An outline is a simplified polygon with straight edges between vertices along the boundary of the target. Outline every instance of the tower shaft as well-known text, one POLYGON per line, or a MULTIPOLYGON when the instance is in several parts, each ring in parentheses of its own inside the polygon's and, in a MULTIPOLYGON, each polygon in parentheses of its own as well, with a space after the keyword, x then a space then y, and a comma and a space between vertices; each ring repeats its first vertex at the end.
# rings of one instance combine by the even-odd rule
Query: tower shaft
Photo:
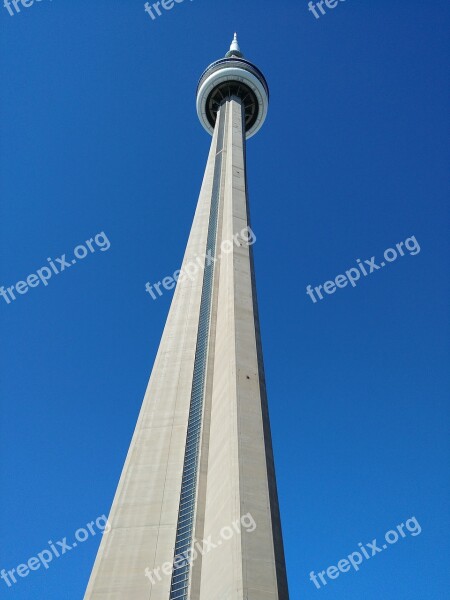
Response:
MULTIPOLYGON (((237 521, 245 515, 251 515, 256 525, 255 531, 249 532, 243 530, 203 557, 200 599, 287 600, 288 596, 283 551, 261 347, 253 264, 252 247, 246 243, 233 244, 231 252, 222 254, 215 277, 215 338, 211 349, 213 363, 205 510, 205 532, 215 540, 220 539, 220 529, 237 521)), ((224 158, 219 235, 221 244, 226 244, 249 226, 245 155, 245 139, 242 103, 235 97, 222 104, 218 122, 224 117, 224 158)))
POLYGON ((109 517, 111 530, 103 537, 84 600, 288 600, 288 595, 260 339, 248 211, 245 156, 245 133, 243 101, 235 95, 223 101, 218 112, 204 178, 181 271, 187 275, 179 278, 149 383, 109 517), (206 539, 211 541, 193 562, 176 560, 196 542, 206 539))

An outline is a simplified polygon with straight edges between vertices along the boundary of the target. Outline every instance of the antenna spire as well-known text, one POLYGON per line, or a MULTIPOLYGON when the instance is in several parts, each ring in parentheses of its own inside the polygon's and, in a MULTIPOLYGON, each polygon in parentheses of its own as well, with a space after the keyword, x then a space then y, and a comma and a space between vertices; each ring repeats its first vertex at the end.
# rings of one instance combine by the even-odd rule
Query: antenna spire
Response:
POLYGON ((229 50, 226 55, 227 58, 231 57, 235 57, 242 58, 243 56, 242 52, 241 52, 237 37, 237 33, 234 33, 234 37, 229 50))

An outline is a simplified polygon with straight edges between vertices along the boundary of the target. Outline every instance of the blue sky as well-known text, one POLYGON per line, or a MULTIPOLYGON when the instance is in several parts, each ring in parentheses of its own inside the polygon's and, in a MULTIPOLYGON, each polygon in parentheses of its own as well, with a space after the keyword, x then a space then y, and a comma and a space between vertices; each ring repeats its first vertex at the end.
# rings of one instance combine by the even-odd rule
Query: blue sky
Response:
MULTIPOLYGON (((249 185, 262 333, 291 599, 382 600, 443 600, 446 596, 448 497, 448 310, 449 282, 448 190, 445 168, 449 159, 445 71, 449 6, 444 0, 406 2, 345 0, 316 20, 304 0, 186 1, 152 22, 141 0, 41 0, 11 16, 0 7, 1 150, 0 173, 0 285, 10 286, 79 245, 104 231, 111 247, 94 253, 8 304, 0 296, 1 422, 0 568, 13 569, 47 547, 48 540, 73 539, 74 531, 109 511, 169 307, 171 291, 155 302, 144 290, 145 283, 157 281, 179 268, 193 215, 210 141, 195 113, 195 87, 205 66, 225 53, 236 29, 245 55, 264 71, 272 92, 267 124, 248 144, 249 185), (408 536, 317 591, 308 574, 328 567, 415 515, 422 533, 408 536), (315 303, 306 294, 306 285, 318 286, 371 257, 380 263, 384 251, 415 235, 421 252, 406 255, 315 303)), ((99 542, 99 534, 10 587, 0 580, 0 599, 76 600, 82 598, 99 542)))

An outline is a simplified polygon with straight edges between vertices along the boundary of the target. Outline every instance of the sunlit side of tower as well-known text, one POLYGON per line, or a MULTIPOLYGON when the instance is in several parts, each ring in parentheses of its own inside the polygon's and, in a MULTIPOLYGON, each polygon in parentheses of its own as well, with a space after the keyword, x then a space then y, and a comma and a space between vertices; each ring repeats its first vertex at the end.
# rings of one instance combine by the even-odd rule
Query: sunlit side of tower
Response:
POLYGON ((201 256, 205 257, 204 266, 191 278, 179 278, 138 421, 110 513, 111 531, 103 537, 84 600, 289 600, 262 357, 252 251, 241 234, 249 225, 245 155, 246 140, 260 129, 267 115, 269 90, 264 77, 256 66, 244 59, 235 36, 227 56, 211 64, 202 75, 197 90, 197 112, 202 125, 213 136, 203 182, 181 270, 201 256), (222 541, 193 561, 179 560, 190 553, 196 540, 222 541), (249 514, 257 527, 252 531, 243 527, 224 541, 221 532, 244 519, 249 514))

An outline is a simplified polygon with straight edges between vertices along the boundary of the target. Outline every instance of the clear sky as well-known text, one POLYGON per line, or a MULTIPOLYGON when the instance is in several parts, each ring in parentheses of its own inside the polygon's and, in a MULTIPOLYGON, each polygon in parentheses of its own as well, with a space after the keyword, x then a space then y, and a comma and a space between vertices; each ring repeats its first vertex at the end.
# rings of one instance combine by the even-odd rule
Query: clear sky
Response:
MULTIPOLYGON (((145 282, 157 282, 179 267, 193 216, 210 142, 195 113, 195 88, 204 67, 225 53, 236 29, 245 55, 264 71, 272 92, 267 124, 248 144, 248 169, 261 323, 291 600, 326 598, 341 600, 445 600, 446 596, 448 497, 449 282, 448 191, 445 168, 449 159, 445 71, 450 6, 447 1, 345 0, 316 19, 304 0, 193 0, 186 0, 152 21, 141 0, 41 0, 16 12, 0 6, 1 155, 0 168, 0 284, 8 288, 49 264, 46 258, 73 257, 74 248, 104 231, 94 252, 8 303, 0 296, 1 420, 0 569, 13 569, 63 537, 72 542, 75 531, 109 511, 168 311, 172 291, 155 301, 145 291, 145 282), (308 574, 325 570, 375 538, 380 546, 386 533, 415 516, 422 533, 407 535, 363 563, 317 589, 308 574), (305 292, 373 258, 380 269, 314 301, 305 292), (410 240, 394 262, 383 261, 383 252, 414 236, 421 250, 410 240)), ((81 600, 101 537, 98 533, 43 568, 31 572, 10 588, 0 579, 0 597, 15 600, 81 600)))

